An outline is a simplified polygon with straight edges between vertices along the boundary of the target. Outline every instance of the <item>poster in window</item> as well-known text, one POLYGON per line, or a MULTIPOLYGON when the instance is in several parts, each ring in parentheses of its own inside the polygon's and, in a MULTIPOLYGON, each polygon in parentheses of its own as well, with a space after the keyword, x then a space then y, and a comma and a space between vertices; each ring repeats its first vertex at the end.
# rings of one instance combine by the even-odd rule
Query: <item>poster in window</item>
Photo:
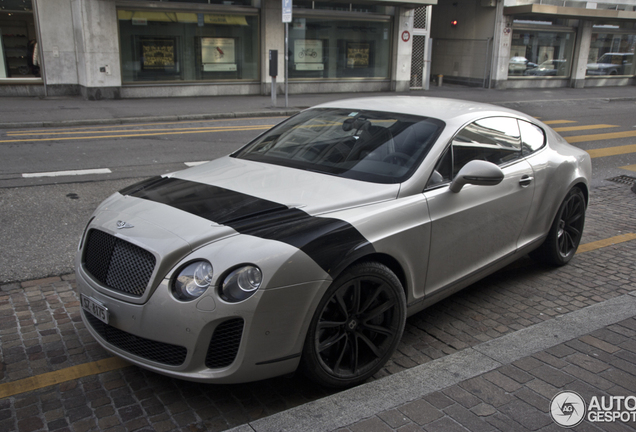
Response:
POLYGON ((347 68, 357 69, 360 68, 368 68, 370 65, 369 59, 370 57, 370 44, 366 42, 347 42, 346 48, 346 52, 347 68))
POLYGON ((321 40, 295 39, 294 42, 294 62, 296 70, 316 71, 319 70, 324 70, 323 53, 323 41, 321 40))
POLYGON ((176 45, 176 38, 154 38, 140 38, 141 60, 141 67, 142 71, 152 71, 177 72, 176 45))
POLYGON ((211 38, 205 37, 201 39, 201 55, 203 70, 207 72, 224 72, 237 70, 236 57, 236 40, 233 38, 211 38))

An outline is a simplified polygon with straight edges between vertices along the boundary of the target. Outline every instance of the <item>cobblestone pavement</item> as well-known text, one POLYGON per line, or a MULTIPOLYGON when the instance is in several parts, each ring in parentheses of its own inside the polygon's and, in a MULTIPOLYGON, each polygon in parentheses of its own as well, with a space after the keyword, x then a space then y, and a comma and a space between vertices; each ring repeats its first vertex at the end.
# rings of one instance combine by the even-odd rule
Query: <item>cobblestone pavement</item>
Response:
MULTIPOLYGON (((206 385, 175 380, 131 366, 79 378, 2 398, 0 402, 0 431, 68 430, 73 431, 105 430, 114 431, 152 430, 219 431, 249 423, 332 394, 299 376, 273 379, 245 385, 206 385)), ((543 266, 525 258, 409 319, 397 352, 375 379, 393 375, 515 332, 626 294, 636 290, 636 239, 579 254, 568 266, 556 269, 543 266)), ((636 365, 634 338, 636 322, 632 319, 599 330, 468 380, 349 426, 347 430, 462 430, 461 423, 471 430, 513 430, 553 428, 545 412, 548 400, 564 387, 587 394, 593 390, 609 395, 621 395, 636 388, 636 365)), ((81 320, 73 274, 46 279, 0 286, 0 391, 4 384, 112 357, 91 338, 81 320)), ((593 189, 583 241, 587 243, 636 232, 636 196, 627 185, 610 185, 593 189)))
MULTIPOLYGON (((440 431, 560 431, 565 430, 553 421, 548 411, 552 399, 563 389, 579 394, 588 406, 594 396, 600 401, 605 397, 601 406, 609 407, 609 398, 621 396, 625 398, 636 396, 636 318, 630 318, 524 358, 481 375, 429 394, 421 398, 380 413, 342 429, 337 432, 440 431)), ((588 409, 589 416, 585 416, 582 423, 573 429, 577 431, 619 431, 636 430, 636 405, 630 400, 622 410, 612 410, 620 413, 627 422, 619 420, 595 422, 599 418, 606 420, 605 415, 598 415, 599 409, 588 409)), ((583 413, 583 407, 577 406, 578 412, 583 413)), ((617 402, 613 402, 613 408, 619 407, 617 402)))

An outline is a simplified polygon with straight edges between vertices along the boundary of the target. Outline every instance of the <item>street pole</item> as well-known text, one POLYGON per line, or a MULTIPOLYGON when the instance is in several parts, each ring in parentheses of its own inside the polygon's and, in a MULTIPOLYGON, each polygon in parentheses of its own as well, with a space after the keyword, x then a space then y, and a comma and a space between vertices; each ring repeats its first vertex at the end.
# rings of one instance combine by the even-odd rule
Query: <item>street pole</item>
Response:
POLYGON ((288 107, 288 74, 289 54, 288 40, 289 32, 288 25, 292 20, 292 9, 293 7, 292 0, 282 0, 282 21, 284 24, 284 75, 285 85, 284 83, 285 91, 285 107, 288 107))
POLYGON ((284 72, 285 78, 284 76, 285 82, 285 106, 287 109, 288 105, 288 51, 289 53, 288 46, 288 24, 286 21, 285 26, 285 57, 284 72))

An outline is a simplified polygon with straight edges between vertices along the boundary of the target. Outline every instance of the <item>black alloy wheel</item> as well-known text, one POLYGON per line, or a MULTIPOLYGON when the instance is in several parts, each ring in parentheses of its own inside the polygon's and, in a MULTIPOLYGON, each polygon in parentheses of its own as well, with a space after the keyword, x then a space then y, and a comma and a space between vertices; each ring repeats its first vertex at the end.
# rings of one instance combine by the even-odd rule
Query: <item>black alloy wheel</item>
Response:
POLYGON ((389 360, 401 338, 405 323, 406 302, 403 289, 399 280, 392 271, 382 264, 369 262, 353 266, 336 279, 321 301, 311 322, 304 348, 302 362, 304 371, 312 380, 329 387, 349 387, 361 383, 373 375, 389 360))
POLYGON ((575 187, 569 191, 561 205, 554 220, 549 233, 543 244, 536 250, 531 253, 532 257, 540 261, 559 266, 567 264, 575 254, 581 239, 585 221, 586 201, 582 191, 579 188, 575 187))

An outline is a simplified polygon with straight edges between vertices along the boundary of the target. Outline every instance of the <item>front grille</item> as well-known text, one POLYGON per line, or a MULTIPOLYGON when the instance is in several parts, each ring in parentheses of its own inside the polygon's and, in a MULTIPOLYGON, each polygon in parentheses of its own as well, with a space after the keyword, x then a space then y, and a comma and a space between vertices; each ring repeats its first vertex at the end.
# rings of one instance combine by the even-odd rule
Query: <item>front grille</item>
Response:
POLYGON ((233 362, 236 357, 241 341, 244 323, 243 318, 234 318, 220 324, 215 330, 210 342, 205 361, 206 368, 219 368, 228 366, 233 362))
POLYGON ((114 290, 139 297, 143 295, 152 275, 156 262, 154 255, 147 251, 133 244, 101 231, 93 229, 88 233, 84 255, 84 265, 86 269, 93 277, 106 286, 114 290))
POLYGON ((85 311, 84 315, 91 326, 102 338, 110 344, 122 350, 137 356, 156 362, 172 366, 179 366, 185 361, 188 350, 184 347, 151 340, 136 336, 116 328, 104 323, 85 311))

